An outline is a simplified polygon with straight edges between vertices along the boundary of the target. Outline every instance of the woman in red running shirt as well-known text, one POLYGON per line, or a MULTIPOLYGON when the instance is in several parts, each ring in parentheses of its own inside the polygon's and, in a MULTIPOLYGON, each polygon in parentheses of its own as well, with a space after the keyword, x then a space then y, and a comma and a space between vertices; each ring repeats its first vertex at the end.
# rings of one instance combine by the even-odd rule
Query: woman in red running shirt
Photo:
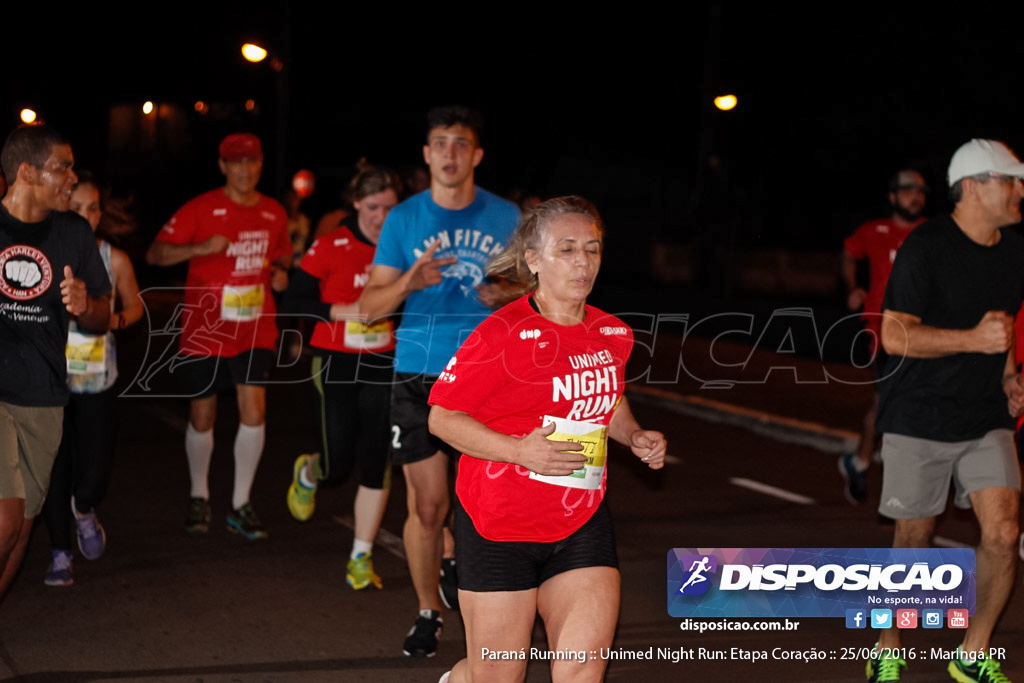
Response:
POLYGON ((525 216, 507 248, 488 268, 488 275, 506 280, 517 297, 480 324, 451 360, 431 391, 430 431, 462 452, 456 484, 455 530, 460 599, 469 656, 446 675, 449 681, 522 681, 525 676, 535 615, 539 612, 545 624, 553 680, 602 681, 606 663, 597 653, 612 644, 619 608, 620 580, 612 525, 605 501, 607 438, 623 443, 654 470, 663 466, 667 443, 661 433, 640 428, 624 397, 625 365, 633 343, 632 332, 621 320, 586 304, 601 263, 604 227, 592 204, 576 196, 543 202, 525 216))

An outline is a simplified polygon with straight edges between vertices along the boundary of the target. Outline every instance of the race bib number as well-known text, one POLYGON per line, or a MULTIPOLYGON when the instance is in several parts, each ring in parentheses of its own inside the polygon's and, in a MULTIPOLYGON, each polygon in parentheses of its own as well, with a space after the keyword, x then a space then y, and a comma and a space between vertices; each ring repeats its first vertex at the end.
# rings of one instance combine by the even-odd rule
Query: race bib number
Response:
POLYGON ((67 370, 69 374, 91 374, 103 372, 105 368, 107 350, 106 339, 105 335, 88 335, 69 329, 66 351, 67 370))
POLYGON ((247 322, 256 320, 262 311, 264 300, 264 290, 262 284, 252 286, 238 287, 225 286, 222 292, 221 305, 221 318, 228 321, 247 322))
POLYGON ((550 440, 583 444, 582 454, 587 458, 583 467, 566 476, 548 476, 530 472, 530 478, 550 484, 577 489, 596 490, 600 488, 606 464, 607 436, 607 427, 599 424, 575 421, 544 415, 543 426, 555 423, 555 432, 547 437, 550 440))
POLYGON ((356 320, 351 320, 345 322, 344 343, 345 347, 352 349, 367 350, 373 350, 383 348, 390 344, 392 337, 392 324, 390 320, 373 323, 368 325, 356 320))

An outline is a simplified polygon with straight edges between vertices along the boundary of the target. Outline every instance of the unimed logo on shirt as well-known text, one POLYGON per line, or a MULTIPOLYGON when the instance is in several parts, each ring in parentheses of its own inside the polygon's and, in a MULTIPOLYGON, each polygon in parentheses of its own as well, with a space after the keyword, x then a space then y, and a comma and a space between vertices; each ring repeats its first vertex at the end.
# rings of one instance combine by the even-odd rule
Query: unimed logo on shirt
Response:
POLYGON ((667 610, 672 617, 846 617, 850 610, 895 609, 956 608, 973 614, 975 606, 976 574, 974 549, 965 548, 675 548, 668 552, 667 585, 667 610))

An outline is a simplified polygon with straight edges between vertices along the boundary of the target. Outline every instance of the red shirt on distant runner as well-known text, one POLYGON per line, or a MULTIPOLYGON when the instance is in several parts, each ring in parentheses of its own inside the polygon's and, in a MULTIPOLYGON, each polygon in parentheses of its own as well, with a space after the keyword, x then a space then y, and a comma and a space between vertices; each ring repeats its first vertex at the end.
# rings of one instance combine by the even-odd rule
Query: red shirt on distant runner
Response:
POLYGON ((157 240, 177 245, 199 243, 219 233, 231 241, 224 253, 193 257, 189 262, 185 296, 186 312, 183 317, 180 350, 184 355, 232 357, 256 348, 274 349, 277 337, 276 311, 271 288, 271 262, 292 252, 285 209, 276 201, 261 195, 256 206, 244 206, 233 202, 221 188, 200 195, 180 208, 157 235, 157 240))
POLYGON ((861 316, 869 330, 873 331, 878 339, 880 334, 881 319, 880 315, 883 298, 896 253, 908 234, 924 221, 923 217, 906 226, 900 226, 893 218, 885 218, 864 223, 844 241, 844 250, 856 260, 867 259, 869 264, 869 285, 861 316))
MULTIPOLYGON (((321 301, 332 304, 347 304, 357 302, 365 287, 375 252, 375 245, 358 238, 348 227, 342 225, 331 233, 315 240, 306 253, 300 265, 303 270, 320 281, 320 291, 321 301)), ((311 346, 327 350, 357 353, 364 351, 380 352, 393 350, 395 346, 392 321, 390 317, 368 326, 356 321, 317 322, 310 341, 311 346)))

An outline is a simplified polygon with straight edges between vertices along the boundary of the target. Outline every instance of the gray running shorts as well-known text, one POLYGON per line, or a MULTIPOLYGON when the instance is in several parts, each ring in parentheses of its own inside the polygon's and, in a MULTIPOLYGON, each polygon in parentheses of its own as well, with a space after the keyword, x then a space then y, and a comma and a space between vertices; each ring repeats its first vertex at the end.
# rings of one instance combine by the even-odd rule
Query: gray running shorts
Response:
POLYGON ((986 488, 1005 487, 1020 491, 1021 477, 1012 430, 998 429, 989 432, 981 439, 959 442, 941 442, 895 434, 883 434, 881 455, 884 466, 882 494, 878 512, 893 519, 919 519, 937 516, 945 510, 951 481, 956 487, 955 505, 965 509, 971 508, 969 494, 986 488))

